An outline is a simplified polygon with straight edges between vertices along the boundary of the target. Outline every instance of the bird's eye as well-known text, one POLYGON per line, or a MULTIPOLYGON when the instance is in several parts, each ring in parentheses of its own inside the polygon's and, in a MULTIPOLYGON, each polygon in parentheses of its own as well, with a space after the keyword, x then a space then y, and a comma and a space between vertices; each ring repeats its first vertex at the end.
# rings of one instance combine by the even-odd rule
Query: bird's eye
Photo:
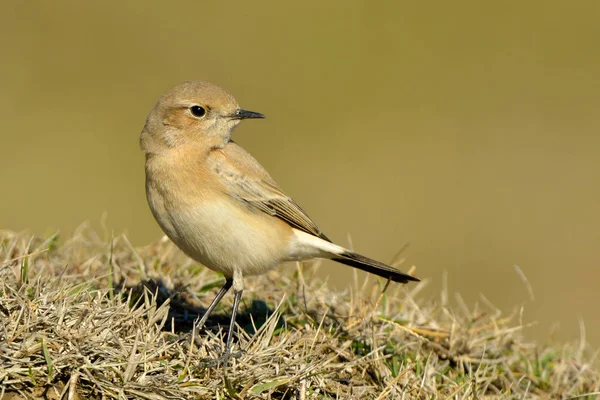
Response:
POLYGON ((199 118, 204 116, 206 113, 206 109, 200 106, 196 105, 193 106, 189 108, 192 115, 199 118))

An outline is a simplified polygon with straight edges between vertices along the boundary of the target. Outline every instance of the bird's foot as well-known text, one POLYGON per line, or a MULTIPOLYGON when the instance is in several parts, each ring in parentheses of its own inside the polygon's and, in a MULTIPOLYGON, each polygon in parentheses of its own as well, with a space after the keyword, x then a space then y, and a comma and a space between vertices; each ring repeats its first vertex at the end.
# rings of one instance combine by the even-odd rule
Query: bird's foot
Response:
POLYGON ((216 358, 210 358, 210 357, 202 359, 199 364, 199 368, 208 368, 217 367, 221 365, 227 364, 230 359, 236 359, 242 356, 246 352, 240 349, 240 351, 233 353, 226 351, 216 358))

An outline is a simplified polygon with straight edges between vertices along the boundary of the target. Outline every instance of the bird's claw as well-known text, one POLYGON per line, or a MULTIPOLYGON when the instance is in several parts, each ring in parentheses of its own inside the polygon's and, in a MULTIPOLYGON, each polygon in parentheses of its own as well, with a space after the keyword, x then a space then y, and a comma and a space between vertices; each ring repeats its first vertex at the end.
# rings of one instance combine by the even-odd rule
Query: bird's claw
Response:
POLYGON ((230 351, 225 351, 222 355, 214 359, 209 357, 201 360, 199 364, 199 368, 208 368, 217 367, 221 365, 225 364, 231 359, 236 359, 242 356, 246 351, 241 350, 232 354, 230 351))

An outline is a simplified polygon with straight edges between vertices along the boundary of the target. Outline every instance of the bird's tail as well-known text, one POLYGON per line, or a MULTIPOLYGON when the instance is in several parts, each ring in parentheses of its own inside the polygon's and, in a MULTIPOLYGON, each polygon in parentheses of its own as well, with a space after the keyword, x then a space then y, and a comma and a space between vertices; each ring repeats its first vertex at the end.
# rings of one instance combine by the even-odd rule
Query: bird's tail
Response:
POLYGON ((346 249, 333 243, 323 235, 320 238, 312 234, 301 231, 297 229, 293 229, 296 239, 296 245, 299 252, 303 253, 301 257, 292 259, 328 258, 341 263, 391 280, 395 282, 406 283, 410 281, 419 281, 419 279, 407 274, 403 273, 392 267, 385 264, 363 256, 346 249))
POLYGON ((350 251, 346 251, 331 258, 332 260, 379 276, 391 280, 395 282, 406 283, 410 281, 420 281, 419 279, 410 275, 403 273, 396 269, 383 263, 371 259, 350 251))

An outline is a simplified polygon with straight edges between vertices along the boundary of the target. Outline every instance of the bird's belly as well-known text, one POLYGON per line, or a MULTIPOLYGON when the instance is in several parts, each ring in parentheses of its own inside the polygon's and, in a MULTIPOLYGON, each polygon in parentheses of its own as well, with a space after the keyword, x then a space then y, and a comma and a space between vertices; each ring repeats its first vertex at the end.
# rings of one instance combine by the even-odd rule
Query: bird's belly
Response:
POLYGON ((199 205, 180 207, 177 211, 166 207, 163 213, 153 213, 165 233, 186 254, 209 268, 231 277, 235 269, 239 269, 243 275, 258 274, 277 267, 286 257, 286 244, 292 231, 279 220, 266 214, 248 209, 241 203, 237 204, 234 199, 226 199, 225 201, 211 202, 204 201, 199 205))

